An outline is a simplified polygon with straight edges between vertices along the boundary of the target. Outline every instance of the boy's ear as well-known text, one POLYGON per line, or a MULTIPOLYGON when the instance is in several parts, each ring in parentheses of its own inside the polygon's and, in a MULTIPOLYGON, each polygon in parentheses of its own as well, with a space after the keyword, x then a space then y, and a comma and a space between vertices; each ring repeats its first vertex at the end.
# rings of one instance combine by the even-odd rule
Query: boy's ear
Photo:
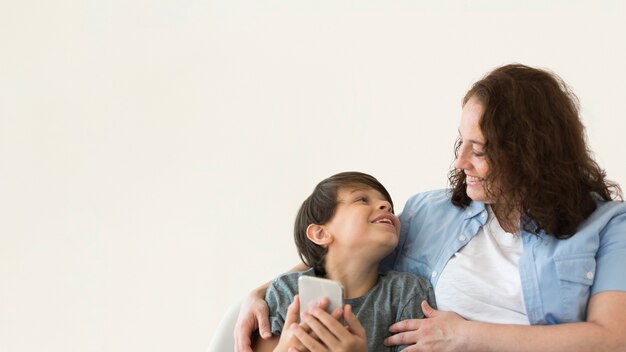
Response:
POLYGON ((331 233, 330 235, 322 225, 315 224, 311 224, 307 227, 306 232, 307 238, 312 241, 312 242, 321 246, 325 246, 332 242, 333 239, 331 233))

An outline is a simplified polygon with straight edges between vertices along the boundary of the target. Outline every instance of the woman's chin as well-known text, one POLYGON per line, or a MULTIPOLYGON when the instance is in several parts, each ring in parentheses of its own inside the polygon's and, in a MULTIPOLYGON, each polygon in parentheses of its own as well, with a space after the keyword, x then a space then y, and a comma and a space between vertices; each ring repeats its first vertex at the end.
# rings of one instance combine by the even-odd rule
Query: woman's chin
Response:
POLYGON ((484 191, 482 187, 470 187, 468 186, 466 190, 467 196, 474 201, 480 201, 478 202, 488 203, 487 198, 484 191))

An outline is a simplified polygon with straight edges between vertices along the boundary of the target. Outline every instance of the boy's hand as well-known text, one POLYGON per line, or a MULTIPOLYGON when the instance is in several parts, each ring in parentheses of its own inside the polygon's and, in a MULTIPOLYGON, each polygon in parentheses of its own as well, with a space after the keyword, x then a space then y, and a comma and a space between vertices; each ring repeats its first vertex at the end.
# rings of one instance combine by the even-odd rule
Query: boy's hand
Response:
MULTIPOLYGON (((283 329, 281 333, 280 338, 278 344, 274 350, 274 352, 282 352, 293 351, 294 348, 297 351, 303 352, 307 351, 307 350, 297 337, 294 336, 292 332, 291 326, 298 326, 297 322, 299 313, 299 295, 295 295, 293 302, 289 306, 287 312, 283 329)), ((303 326, 303 330, 307 328, 306 326, 303 326)))
POLYGON ((332 352, 355 351, 360 351, 367 352, 367 340, 365 330, 353 313, 350 305, 346 305, 342 308, 338 308, 332 315, 317 307, 311 309, 310 314, 303 314, 303 323, 309 326, 315 336, 310 335, 301 325, 293 325, 289 327, 291 334, 295 335, 303 345, 313 352, 334 351, 332 352), (342 325, 338 319, 342 315, 348 327, 342 325))

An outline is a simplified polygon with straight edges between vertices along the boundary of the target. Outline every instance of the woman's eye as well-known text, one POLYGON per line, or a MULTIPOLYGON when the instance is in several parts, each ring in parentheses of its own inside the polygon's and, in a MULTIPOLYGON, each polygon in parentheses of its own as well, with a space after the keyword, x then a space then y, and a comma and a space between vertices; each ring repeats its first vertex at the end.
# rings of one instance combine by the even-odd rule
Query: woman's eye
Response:
POLYGON ((482 157, 486 155, 485 154, 484 152, 481 152, 473 150, 472 153, 474 155, 478 157, 482 157))
POLYGON ((359 197, 358 199, 357 197, 357 202, 365 202, 365 204, 368 200, 367 197, 359 197))

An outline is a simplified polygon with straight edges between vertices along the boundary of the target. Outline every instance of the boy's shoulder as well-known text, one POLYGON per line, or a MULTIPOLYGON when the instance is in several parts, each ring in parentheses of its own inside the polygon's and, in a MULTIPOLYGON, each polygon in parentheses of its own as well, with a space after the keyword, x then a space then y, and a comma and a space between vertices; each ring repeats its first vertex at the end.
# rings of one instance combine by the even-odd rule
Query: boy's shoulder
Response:
POLYGON ((384 288, 397 303, 411 306, 406 312, 404 307, 401 309, 400 314, 408 314, 415 317, 424 317, 419 304, 422 300, 427 300, 431 306, 436 308, 436 301, 432 284, 426 277, 410 273, 404 272, 390 271, 382 275, 380 280, 386 287, 384 288))
POLYGON ((384 274, 381 274, 381 280, 390 284, 399 284, 407 286, 419 286, 430 287, 431 285, 429 280, 422 276, 407 272, 389 271, 384 274))
POLYGON ((433 291, 432 283, 429 280, 422 276, 411 273, 405 272, 390 271, 380 275, 379 283, 382 287, 382 289, 391 293, 395 296, 411 297, 416 295, 420 296, 433 291))
POLYGON ((315 276, 313 268, 307 270, 299 272, 288 272, 280 275, 272 280, 270 284, 271 286, 280 287, 285 287, 291 290, 295 289, 297 293, 297 286, 299 277, 304 275, 309 276, 315 276))

